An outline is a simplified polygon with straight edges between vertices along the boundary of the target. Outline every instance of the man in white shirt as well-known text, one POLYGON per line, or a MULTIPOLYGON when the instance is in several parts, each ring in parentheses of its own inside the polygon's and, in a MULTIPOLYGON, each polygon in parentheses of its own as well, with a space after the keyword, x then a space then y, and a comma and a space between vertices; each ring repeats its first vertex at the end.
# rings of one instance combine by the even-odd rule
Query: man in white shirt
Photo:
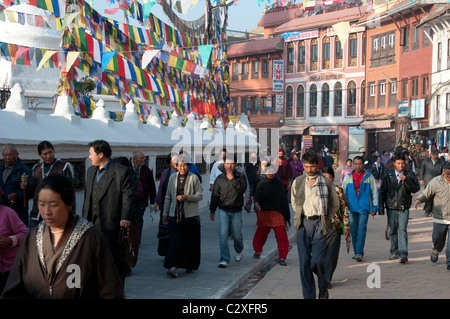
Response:
POLYGON ((226 155, 226 148, 222 149, 220 159, 214 163, 211 169, 210 178, 210 186, 209 188, 211 192, 214 184, 216 178, 221 174, 222 174, 223 170, 224 159, 226 155), (219 166, 222 165, 222 167, 219 166), (220 169, 221 167, 222 169, 222 170, 220 169))

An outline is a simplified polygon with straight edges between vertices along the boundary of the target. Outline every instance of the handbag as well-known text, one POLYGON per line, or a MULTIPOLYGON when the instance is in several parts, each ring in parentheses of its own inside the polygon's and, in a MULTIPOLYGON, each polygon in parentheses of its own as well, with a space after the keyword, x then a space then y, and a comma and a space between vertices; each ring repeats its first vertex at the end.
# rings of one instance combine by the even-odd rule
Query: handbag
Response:
POLYGON ((132 268, 136 266, 138 256, 139 244, 139 231, 137 222, 132 222, 129 227, 121 227, 119 235, 118 242, 121 243, 125 240, 126 250, 126 261, 128 266, 132 268))

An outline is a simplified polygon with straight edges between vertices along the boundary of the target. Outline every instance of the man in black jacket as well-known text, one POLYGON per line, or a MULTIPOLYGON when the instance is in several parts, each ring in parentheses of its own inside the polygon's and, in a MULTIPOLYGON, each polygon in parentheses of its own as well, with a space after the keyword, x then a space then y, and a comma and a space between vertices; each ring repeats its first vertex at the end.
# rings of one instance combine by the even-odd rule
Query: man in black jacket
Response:
POLYGON ((219 213, 219 228, 220 250, 220 258, 219 267, 224 268, 228 266, 230 261, 230 252, 228 242, 229 232, 230 230, 234 241, 234 248, 236 252, 235 260, 239 262, 242 257, 243 246, 242 227, 242 209, 244 201, 244 196, 247 186, 247 180, 245 175, 236 171, 236 155, 233 159, 227 156, 224 163, 225 171, 217 177, 214 183, 211 196, 210 209, 210 217, 213 222, 215 219, 215 212, 218 207, 219 213))
POLYGON ((385 207, 387 210, 387 216, 389 228, 389 235, 391 242, 391 246, 390 251, 391 255, 389 259, 392 260, 400 258, 400 263, 406 263, 408 260, 408 244, 407 227, 409 216, 409 211, 412 201, 412 194, 420 190, 420 185, 415 173, 409 170, 405 170, 405 161, 402 153, 397 153, 393 155, 394 168, 387 171, 383 176, 379 193, 380 199, 379 210, 380 208, 380 215, 384 214, 385 207))

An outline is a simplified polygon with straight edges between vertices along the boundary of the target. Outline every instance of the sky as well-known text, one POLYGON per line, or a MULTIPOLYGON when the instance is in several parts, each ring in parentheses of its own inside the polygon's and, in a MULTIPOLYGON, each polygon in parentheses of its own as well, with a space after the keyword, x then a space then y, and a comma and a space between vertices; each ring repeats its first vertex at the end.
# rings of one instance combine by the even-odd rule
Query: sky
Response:
MULTIPOLYGON (((249 31, 257 27, 257 25, 262 16, 264 9, 264 3, 258 6, 258 0, 238 0, 237 4, 231 5, 228 12, 228 25, 227 30, 240 31, 249 31)), ((186 16, 181 13, 180 17, 187 20, 194 20, 200 17, 204 12, 205 4, 205 0, 199 0, 198 2, 186 16)), ((160 19, 166 23, 171 24, 162 9, 160 5, 155 5, 152 9, 151 13, 155 15, 160 19)), ((103 9, 117 7, 117 4, 108 5, 106 1, 94 1, 94 7, 103 15, 103 9)), ((123 17, 123 13, 118 15, 119 17, 123 17)), ((269 1, 273 4, 273 0, 269 1)))

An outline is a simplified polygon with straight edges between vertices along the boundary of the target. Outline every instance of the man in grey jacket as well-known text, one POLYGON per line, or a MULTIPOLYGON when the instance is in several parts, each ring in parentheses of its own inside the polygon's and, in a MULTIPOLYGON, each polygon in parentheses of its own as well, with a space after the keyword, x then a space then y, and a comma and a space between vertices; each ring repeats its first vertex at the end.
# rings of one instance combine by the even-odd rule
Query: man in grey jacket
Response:
MULTIPOLYGON (((437 176, 441 175, 445 161, 439 158, 439 152, 436 148, 431 151, 430 157, 425 159, 422 164, 420 172, 420 184, 426 187, 430 180, 437 176)), ((433 199, 429 198, 424 206, 425 213, 425 217, 430 217, 433 210, 433 199)))
MULTIPOLYGON (((434 218, 433 223, 432 242, 433 246, 430 258, 432 262, 437 262, 438 258, 438 254, 442 251, 445 245, 446 237, 449 232, 450 220, 450 162, 448 162, 444 165, 443 174, 432 179, 418 197, 415 202, 414 207, 416 208, 422 202, 424 202, 433 197, 433 216, 434 218)), ((447 242, 446 257, 447 270, 450 270, 450 246, 447 242)))

